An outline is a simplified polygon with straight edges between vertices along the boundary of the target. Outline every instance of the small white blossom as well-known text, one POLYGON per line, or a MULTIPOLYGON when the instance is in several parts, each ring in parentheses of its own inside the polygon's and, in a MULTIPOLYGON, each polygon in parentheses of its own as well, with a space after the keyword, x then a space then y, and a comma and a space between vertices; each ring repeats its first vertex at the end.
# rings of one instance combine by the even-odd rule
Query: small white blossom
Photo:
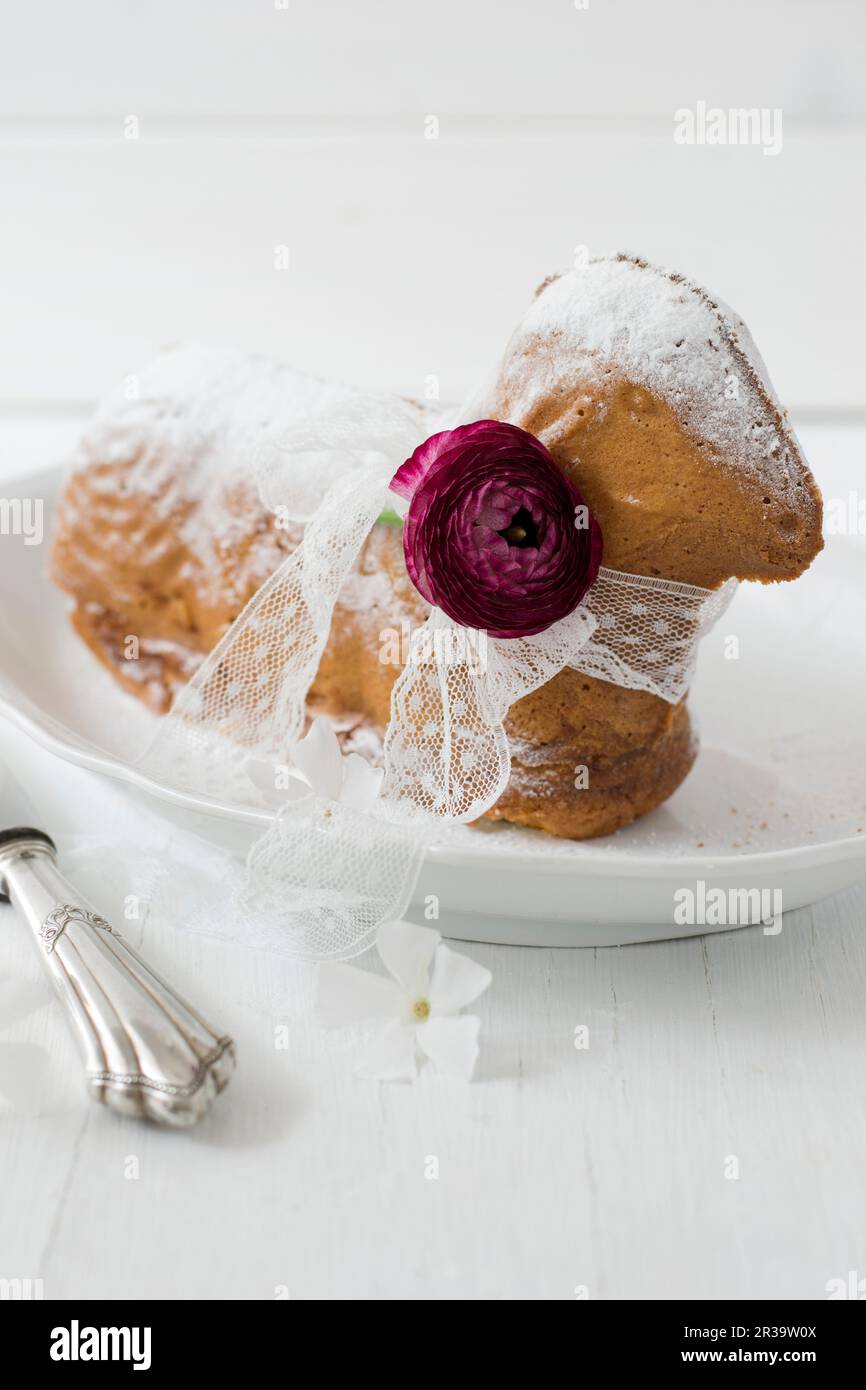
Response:
POLYGON ((484 992, 492 979, 489 970, 446 946, 437 930, 397 921, 382 924, 377 935, 377 951, 392 978, 340 963, 324 962, 318 968, 317 1016, 324 1027, 340 1027, 374 1020, 382 1023, 358 1069, 358 1075, 380 1080, 413 1080, 417 1074, 418 1052, 427 1056, 441 1074, 471 1080, 478 1054, 479 1019, 460 1012, 484 992))
POLYGON ((383 777, 383 769, 374 767, 357 753, 343 754, 336 733, 328 720, 320 715, 313 722, 306 736, 298 742, 293 753, 293 763, 314 794, 328 801, 337 801, 359 810, 369 809, 378 797, 383 777))

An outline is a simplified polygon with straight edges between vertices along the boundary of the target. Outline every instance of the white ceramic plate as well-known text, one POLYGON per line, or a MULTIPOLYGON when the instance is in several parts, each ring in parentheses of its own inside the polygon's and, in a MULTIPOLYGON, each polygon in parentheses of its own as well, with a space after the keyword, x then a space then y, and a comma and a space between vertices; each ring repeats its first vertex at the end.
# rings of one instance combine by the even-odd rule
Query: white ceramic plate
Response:
MULTIPOLYGON (((678 890, 723 889, 730 910, 749 920, 746 899, 729 896, 737 890, 778 890, 785 911, 811 902, 866 877, 866 557, 852 542, 836 539, 803 579, 789 586, 743 585, 720 625, 704 642, 692 703, 702 726, 702 750, 694 771, 664 807, 613 837, 575 844, 511 827, 461 828, 428 854, 416 901, 436 892, 440 901, 440 927, 448 934, 474 940, 553 945, 619 944, 702 932, 738 923, 678 923, 674 912, 678 890)), ((64 597, 46 579, 47 549, 8 535, 0 546, 0 710, 56 755, 119 780, 160 801, 164 813, 220 844, 241 850, 260 830, 266 816, 238 812, 153 784, 130 765, 152 729, 151 716, 121 691, 70 629, 64 597)), ((56 469, 19 479, 5 495, 44 499, 46 536, 62 473, 56 469)))

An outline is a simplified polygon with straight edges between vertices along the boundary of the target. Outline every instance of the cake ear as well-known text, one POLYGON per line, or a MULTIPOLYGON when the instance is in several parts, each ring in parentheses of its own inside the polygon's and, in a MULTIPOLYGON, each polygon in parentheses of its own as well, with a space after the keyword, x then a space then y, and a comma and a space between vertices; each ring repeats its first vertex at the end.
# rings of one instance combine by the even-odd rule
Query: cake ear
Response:
POLYGON ((743 321, 697 285, 631 258, 617 257, 545 281, 509 344, 489 403, 489 414, 524 427, 542 439, 564 470, 571 472, 603 526, 607 566, 715 587, 729 577, 767 581, 796 578, 822 547, 820 494, 743 321))

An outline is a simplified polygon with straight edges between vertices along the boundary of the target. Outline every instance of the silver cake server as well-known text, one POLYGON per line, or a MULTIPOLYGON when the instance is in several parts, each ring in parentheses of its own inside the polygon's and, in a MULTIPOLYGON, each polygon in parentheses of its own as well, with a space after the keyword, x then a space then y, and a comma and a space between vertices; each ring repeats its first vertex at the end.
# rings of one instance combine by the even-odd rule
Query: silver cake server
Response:
POLYGON ((187 1127, 196 1123, 231 1077, 236 1062, 232 1039, 216 1031, 129 947, 114 927, 87 903, 56 867, 57 850, 49 835, 33 826, 28 799, 8 770, 0 762, 0 826, 12 827, 0 830, 0 901, 10 902, 29 929, 43 963, 55 987, 83 1056, 89 1096, 123 1115, 145 1118, 166 1126, 187 1127))

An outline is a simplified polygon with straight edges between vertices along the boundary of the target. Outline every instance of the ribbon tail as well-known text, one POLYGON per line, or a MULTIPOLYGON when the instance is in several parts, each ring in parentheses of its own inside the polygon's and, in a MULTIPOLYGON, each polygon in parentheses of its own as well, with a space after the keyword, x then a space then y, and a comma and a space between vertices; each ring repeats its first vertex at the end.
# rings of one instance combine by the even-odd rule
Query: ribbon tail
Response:
POLYGON ((444 820, 471 821, 482 815, 504 790, 510 773, 510 755, 500 710, 493 699, 488 681, 490 644, 486 634, 458 627, 436 610, 425 625, 413 633, 406 663, 392 690, 390 723, 386 734, 384 796, 406 808, 407 813, 444 820))
POLYGON ((504 792, 511 773, 511 757, 503 719, 514 702, 547 682, 575 657, 596 631, 596 619, 580 608, 549 631, 532 638, 494 639, 485 633, 456 626, 437 610, 413 636, 407 662, 391 693, 391 718, 385 741, 385 795, 421 814, 445 820, 474 821, 486 813, 504 792))
POLYGON ((268 829, 251 847, 234 905, 235 917, 246 918, 244 936, 251 944, 274 945, 287 953, 313 959, 347 958, 368 948, 382 922, 402 919, 411 901, 429 835, 429 826, 411 819, 390 819, 384 805, 374 810, 362 810, 313 796, 302 802, 285 804, 268 829))

